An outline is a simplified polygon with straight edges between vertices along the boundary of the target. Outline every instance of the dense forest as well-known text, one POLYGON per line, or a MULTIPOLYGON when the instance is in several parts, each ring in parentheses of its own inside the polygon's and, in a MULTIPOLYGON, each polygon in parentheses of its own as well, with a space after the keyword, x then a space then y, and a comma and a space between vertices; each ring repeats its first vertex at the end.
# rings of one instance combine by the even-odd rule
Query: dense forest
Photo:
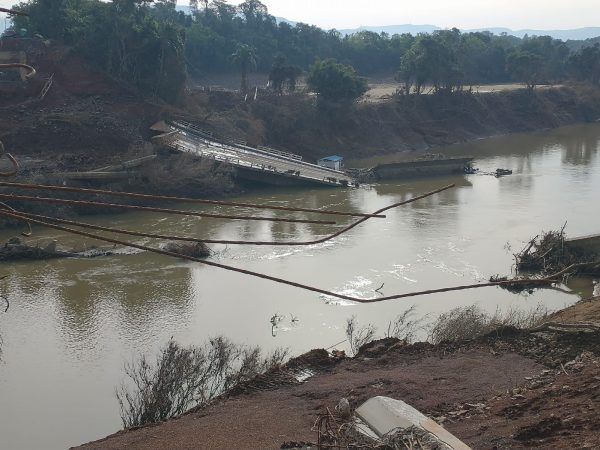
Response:
MULTIPOLYGON (((572 78, 598 83, 600 70, 600 45, 596 42, 565 42, 546 36, 520 38, 483 32, 462 33, 457 29, 435 31, 431 34, 409 35, 390 35, 364 31, 345 36, 336 31, 300 23, 293 26, 284 22, 278 23, 259 0, 247 0, 235 7, 222 0, 190 0, 191 15, 178 10, 175 0, 115 0, 108 2, 97 0, 29 0, 14 7, 30 15, 14 17, 15 30, 59 40, 73 47, 93 64, 115 77, 132 83, 145 92, 173 102, 181 95, 187 75, 235 71, 242 74, 242 89, 247 88, 246 75, 251 70, 270 72, 273 88, 282 93, 285 85, 292 91, 301 72, 308 71, 309 79, 328 79, 323 70, 336 72, 345 80, 350 76, 379 74, 394 75, 405 93, 420 94, 426 87, 440 93, 461 90, 477 84, 514 81, 523 82, 532 90, 537 83, 553 83, 572 78)), ((364 90, 351 79, 346 83, 357 96, 364 90)))

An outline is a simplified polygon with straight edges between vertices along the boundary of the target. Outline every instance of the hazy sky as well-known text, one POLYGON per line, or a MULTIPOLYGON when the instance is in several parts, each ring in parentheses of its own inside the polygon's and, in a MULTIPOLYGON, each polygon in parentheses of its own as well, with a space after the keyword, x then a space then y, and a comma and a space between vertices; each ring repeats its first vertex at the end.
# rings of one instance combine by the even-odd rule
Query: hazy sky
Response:
MULTIPOLYGON (((315 24, 327 28, 352 28, 362 25, 431 24, 443 27, 473 28, 490 27, 562 29, 590 26, 600 26, 600 0, 419 0, 415 1, 393 0, 262 0, 269 8, 271 14, 294 20, 315 24)), ((237 4, 241 1, 230 1, 237 4)))
MULTIPOLYGON (((395 0, 262 0, 269 8, 271 14, 289 19, 318 25, 325 28, 352 28, 362 25, 431 24, 443 27, 473 28, 494 27, 549 29, 566 29, 590 26, 600 26, 600 0, 419 0, 415 1, 395 0)), ((15 0, 0 0, 0 6, 7 7, 15 3, 15 0)), ((188 4, 188 0, 177 0, 181 4, 188 4)), ((233 4, 238 4, 241 0, 229 0, 233 4)))

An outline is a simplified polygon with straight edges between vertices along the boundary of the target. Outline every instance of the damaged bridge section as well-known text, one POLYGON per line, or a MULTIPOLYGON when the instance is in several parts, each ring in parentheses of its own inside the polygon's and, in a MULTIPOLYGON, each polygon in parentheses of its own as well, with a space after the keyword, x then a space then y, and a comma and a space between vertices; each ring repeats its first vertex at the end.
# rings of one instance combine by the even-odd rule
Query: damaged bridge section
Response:
POLYGON ((168 123, 160 122, 151 127, 155 131, 161 131, 161 135, 155 137, 154 141, 167 146, 175 150, 227 163, 236 168, 237 176, 244 180, 258 183, 282 186, 311 185, 338 187, 345 187, 355 182, 347 173, 303 161, 301 156, 267 147, 251 147, 242 141, 221 139, 216 138, 212 133, 188 122, 182 121, 173 121, 168 123))

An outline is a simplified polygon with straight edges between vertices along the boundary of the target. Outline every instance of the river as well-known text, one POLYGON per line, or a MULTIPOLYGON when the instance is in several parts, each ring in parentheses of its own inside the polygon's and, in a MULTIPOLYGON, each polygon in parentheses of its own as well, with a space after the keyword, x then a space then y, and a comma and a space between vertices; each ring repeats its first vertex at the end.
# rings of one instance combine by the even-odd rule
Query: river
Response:
MULTIPOLYGON (((345 339, 345 321, 354 314, 362 326, 372 322, 383 336, 390 320, 415 304, 415 314, 430 320, 454 307, 476 304, 487 311, 536 308, 539 304, 557 310, 579 299, 574 293, 547 290, 515 295, 495 287, 365 305, 333 300, 314 293, 191 262, 141 252, 93 259, 71 259, 3 265, 0 292, 10 299, 10 310, 0 313, 0 334, 3 340, 0 370, 0 447, 13 449, 62 448, 105 436, 121 427, 114 389, 123 379, 123 363, 142 353, 153 354, 172 336, 182 344, 200 344, 209 337, 223 334, 233 340, 266 348, 290 347, 292 354, 329 346, 345 339), (284 318, 273 334, 270 319, 276 313, 284 318)), ((264 190, 239 197, 241 201, 368 212, 453 182, 457 188, 388 212, 386 219, 373 219, 332 241, 309 247, 267 247, 213 246, 216 261, 352 295, 374 298, 380 285, 384 295, 484 281, 494 274, 508 274, 516 251, 541 230, 558 229, 566 222, 568 235, 600 233, 600 123, 484 140, 440 150, 449 155, 472 155, 482 172, 509 167, 515 174, 505 177, 473 175, 392 181, 361 189, 264 190)), ((332 232, 328 225, 227 221, 146 213, 128 214, 87 218, 97 224, 162 233, 237 239, 313 239, 332 232)), ((54 239, 67 246, 90 247, 94 241, 36 227, 32 239, 44 243, 54 239)), ((208 212, 226 211, 223 207, 206 206, 208 212)), ((0 235, 4 240, 16 233, 3 230, 0 235)), ((303 213, 287 213, 288 217, 310 217, 303 213)), ((150 239, 135 239, 138 243, 151 243, 150 239)), ((337 227, 350 222, 342 217, 337 227)))

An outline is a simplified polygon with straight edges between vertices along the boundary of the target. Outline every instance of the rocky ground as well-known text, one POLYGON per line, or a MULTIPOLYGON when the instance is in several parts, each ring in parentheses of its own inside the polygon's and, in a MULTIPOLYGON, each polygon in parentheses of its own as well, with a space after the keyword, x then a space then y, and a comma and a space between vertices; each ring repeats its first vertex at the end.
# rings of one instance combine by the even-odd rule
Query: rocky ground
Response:
POLYGON ((600 333, 600 298, 594 298, 577 304, 552 316, 547 324, 531 330, 503 328, 473 341, 435 345, 424 343, 411 345, 392 339, 377 341, 362 348, 356 357, 348 358, 335 352, 334 357, 323 350, 315 350, 291 362, 288 366, 267 374, 202 408, 161 424, 135 430, 123 431, 83 447, 92 449, 243 448, 277 448, 294 443, 316 443, 317 436, 314 426, 317 419, 328 410, 333 411, 341 398, 347 398, 353 408, 372 396, 381 395, 403 400, 436 420, 473 448, 599 448, 600 438, 600 333), (301 366, 316 373, 301 384, 293 376, 301 366))

